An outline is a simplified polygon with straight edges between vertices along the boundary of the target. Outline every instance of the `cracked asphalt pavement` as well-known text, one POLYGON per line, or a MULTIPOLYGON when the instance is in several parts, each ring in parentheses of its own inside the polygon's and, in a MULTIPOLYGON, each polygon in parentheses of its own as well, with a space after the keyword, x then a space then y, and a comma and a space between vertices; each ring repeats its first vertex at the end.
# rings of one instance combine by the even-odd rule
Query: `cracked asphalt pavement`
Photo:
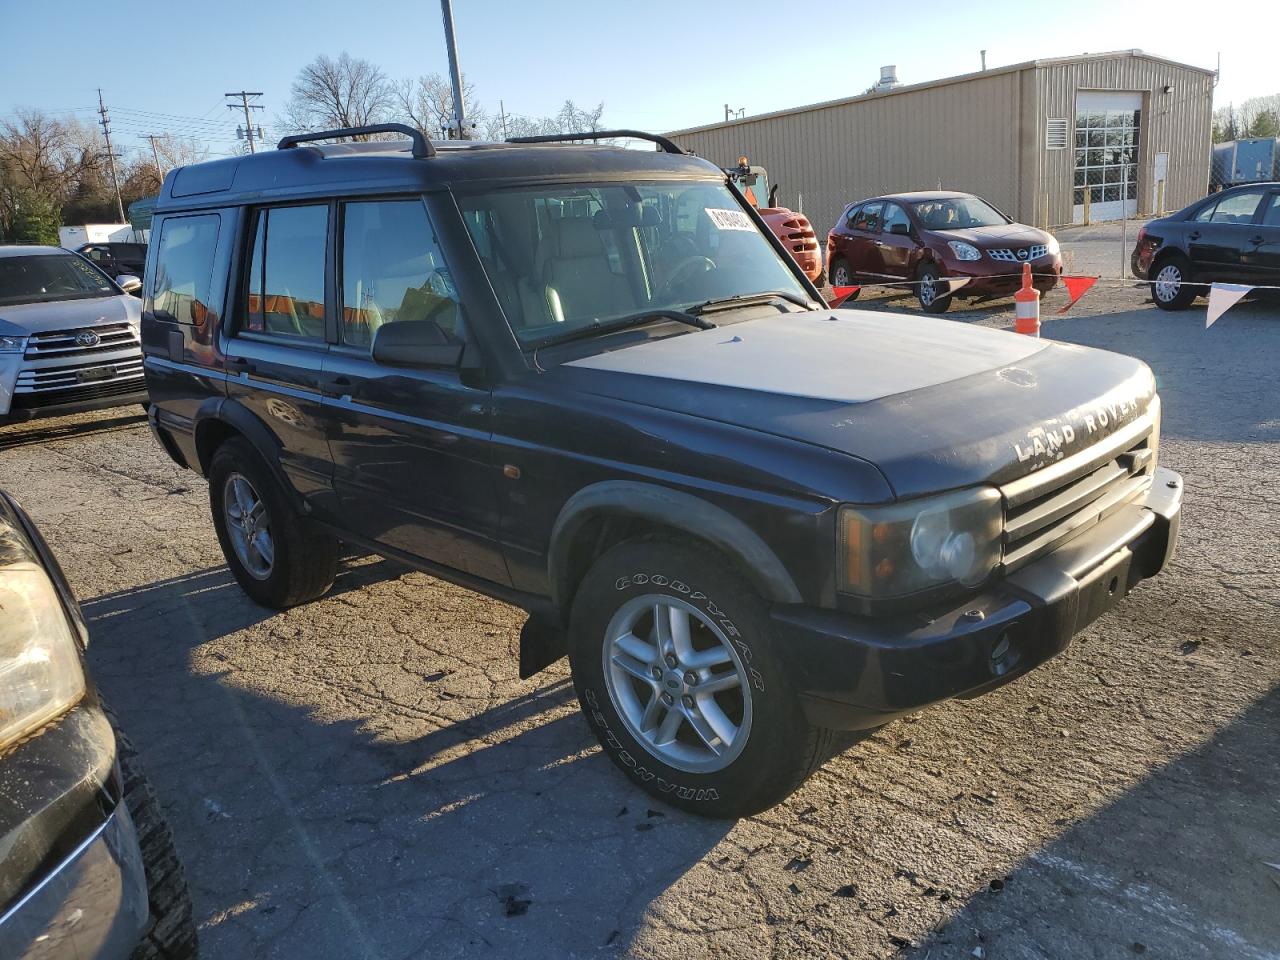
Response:
MULTIPOLYGON (((209 521, 205 482, 169 463, 134 409, 120 409, 0 429, 0 485, 16 495, 41 526, 83 602, 94 640, 88 656, 97 681, 133 738, 171 821, 190 880, 205 958, 706 957, 1118 958, 1135 956, 1269 960, 1280 957, 1280 868, 1280 709, 1280 311, 1274 303, 1242 304, 1205 332, 1202 309, 1162 314, 1132 291, 1097 291, 1063 319, 1046 319, 1046 336, 1138 354, 1155 368, 1165 403, 1161 460, 1187 479, 1181 549, 1169 569, 1093 625, 1060 658, 978 701, 947 703, 885 728, 831 762, 785 804, 750 820, 714 823, 679 813, 632 789, 601 753, 577 712, 564 663, 527 682, 515 675, 520 612, 376 557, 349 556, 331 594, 283 614, 254 606, 227 573, 209 521)), ((1008 306, 956 314, 978 322, 1008 323, 1008 306)), ((856 305, 898 308, 900 301, 866 297, 856 305)))

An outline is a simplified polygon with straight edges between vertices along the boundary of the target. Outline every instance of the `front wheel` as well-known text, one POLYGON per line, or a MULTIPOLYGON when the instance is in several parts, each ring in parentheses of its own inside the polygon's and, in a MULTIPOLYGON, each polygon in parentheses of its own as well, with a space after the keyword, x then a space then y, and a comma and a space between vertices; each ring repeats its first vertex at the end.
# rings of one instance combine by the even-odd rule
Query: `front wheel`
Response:
POLYGON ((943 313, 950 307, 952 296, 946 292, 950 286, 940 279, 940 275, 936 267, 931 264, 925 264, 919 271, 917 275, 916 295, 921 308, 925 311, 931 313, 943 313))
POLYGON ((1171 257, 1157 264, 1150 286, 1152 297, 1157 306, 1164 310, 1175 311, 1187 308, 1195 298, 1195 289, 1189 285, 1190 275, 1189 264, 1180 257, 1171 257))
POLYGON ((787 797, 848 738, 808 723, 775 649, 764 602, 721 556, 700 546, 658 540, 624 542, 601 557, 585 576, 573 604, 569 645, 574 682, 583 711, 610 759, 644 790, 673 805, 708 817, 742 817, 764 810, 787 797))
POLYGON ((832 263, 829 275, 830 285, 834 286, 844 287, 853 285, 853 274, 846 260, 842 258, 836 258, 832 263))

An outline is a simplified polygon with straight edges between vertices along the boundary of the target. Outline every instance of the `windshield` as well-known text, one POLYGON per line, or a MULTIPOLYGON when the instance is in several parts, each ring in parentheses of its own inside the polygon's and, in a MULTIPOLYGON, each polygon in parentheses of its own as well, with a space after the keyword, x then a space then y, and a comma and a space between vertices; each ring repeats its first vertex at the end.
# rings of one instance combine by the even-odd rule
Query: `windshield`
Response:
POLYGON ((650 184, 552 185, 459 196, 460 206, 485 270, 517 337, 526 345, 602 321, 650 310, 685 310, 711 300, 775 291, 808 301, 810 297, 792 271, 757 228, 726 184, 719 182, 666 182, 650 184))
POLYGON ((0 257, 0 303, 17 303, 77 299, 118 294, 117 290, 105 275, 79 257, 69 254, 0 257))
POLYGON ((977 197, 959 197, 918 202, 914 204, 915 211, 925 229, 937 231, 955 230, 1009 224, 1010 220, 985 201, 977 197))
POLYGON ((767 173, 763 167, 756 166, 749 168, 750 172, 742 175, 734 174, 734 180, 737 186, 749 203, 758 209, 767 208, 769 204, 770 185, 768 179, 767 173))

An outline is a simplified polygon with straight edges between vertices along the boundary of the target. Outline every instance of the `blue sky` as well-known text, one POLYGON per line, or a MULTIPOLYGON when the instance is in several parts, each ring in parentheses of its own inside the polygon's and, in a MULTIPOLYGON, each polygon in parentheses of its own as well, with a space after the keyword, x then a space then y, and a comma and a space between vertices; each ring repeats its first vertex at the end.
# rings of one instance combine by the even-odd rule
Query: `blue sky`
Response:
MULTIPOLYGON (((991 67, 1036 58, 1133 47, 1212 69, 1221 51, 1223 72, 1216 103, 1280 91, 1280 80, 1268 55, 1276 26, 1207 32, 1192 25, 1203 22, 1204 3, 1079 0, 1070 3, 980 2, 915 6, 850 2, 833 6, 738 0, 726 2, 647 0, 642 3, 454 0, 454 14, 463 69, 492 113, 502 99, 508 111, 537 116, 554 113, 566 97, 585 105, 603 101, 608 125, 665 130, 722 120, 725 102, 753 114, 858 93, 875 81, 880 65, 895 63, 903 83, 919 82, 976 70, 984 47, 991 67)), ((372 60, 393 78, 447 70, 437 0, 271 2, 236 0, 199 5, 155 0, 118 0, 107 7, 0 0, 0 116, 26 105, 95 121, 96 87, 102 86, 120 148, 141 148, 140 134, 169 132, 204 138, 214 153, 229 150, 237 117, 224 107, 223 92, 244 89, 264 91, 263 124, 272 138, 271 119, 284 103, 297 70, 319 53, 349 53, 372 60)), ((1280 19, 1264 2, 1252 15, 1280 19)))

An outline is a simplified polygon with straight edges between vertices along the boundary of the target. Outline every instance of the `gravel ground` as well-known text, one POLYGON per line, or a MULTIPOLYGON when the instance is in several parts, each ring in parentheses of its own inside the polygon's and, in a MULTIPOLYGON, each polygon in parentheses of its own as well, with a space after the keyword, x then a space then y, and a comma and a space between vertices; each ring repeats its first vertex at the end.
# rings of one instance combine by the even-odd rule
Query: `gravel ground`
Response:
MULTIPOLYGON (((1143 291, 1098 289, 1044 332, 1056 338, 1139 354, 1157 370, 1166 407, 1161 459, 1187 478, 1182 548, 1169 570, 1096 623, 1058 659, 980 700, 945 704, 886 728, 829 764, 785 805, 738 823, 691 819, 634 791, 601 754, 576 711, 563 665, 527 682, 516 679, 518 611, 376 558, 352 556, 326 599, 280 615, 252 605, 226 572, 209 522, 204 481, 169 464, 134 411, 122 409, 0 430, 0 484, 18 496, 40 524, 82 599, 95 641, 88 654, 97 680, 130 731, 172 821, 191 882, 205 958, 598 957, 862 957, 963 958, 1280 958, 1280 868, 1280 726, 1280 495, 1279 309, 1246 302, 1205 332, 1202 309, 1168 315, 1143 304, 1143 291)), ((1007 326, 1008 303, 954 318, 1007 326)), ((867 295, 855 305, 901 310, 904 300, 867 295)))

